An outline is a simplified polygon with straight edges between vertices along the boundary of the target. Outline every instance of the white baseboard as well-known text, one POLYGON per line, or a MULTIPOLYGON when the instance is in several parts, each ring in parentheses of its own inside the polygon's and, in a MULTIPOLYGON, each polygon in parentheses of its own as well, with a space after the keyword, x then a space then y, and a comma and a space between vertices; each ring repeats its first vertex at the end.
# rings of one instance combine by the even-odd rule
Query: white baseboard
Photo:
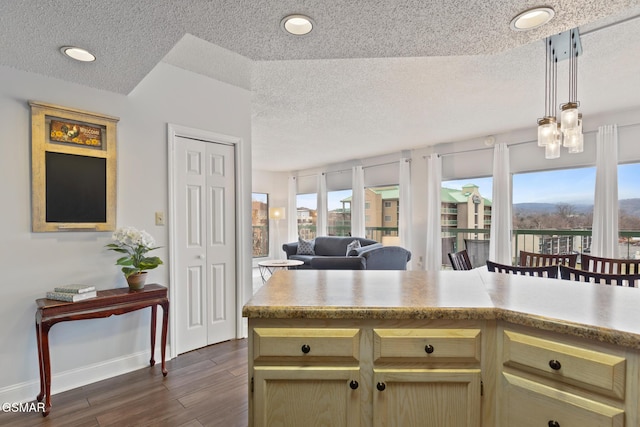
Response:
MULTIPOLYGON (((146 350, 134 354, 89 365, 57 373, 52 375, 51 388, 52 396, 59 393, 140 369, 149 366, 150 350, 146 350)), ((40 390, 40 382, 38 377, 36 380, 7 386, 0 389, 0 402, 14 403, 34 401, 40 390)), ((154 355, 156 369, 160 369, 161 361, 160 348, 156 348, 154 355)), ((170 360, 170 349, 167 345, 166 361, 170 360)))

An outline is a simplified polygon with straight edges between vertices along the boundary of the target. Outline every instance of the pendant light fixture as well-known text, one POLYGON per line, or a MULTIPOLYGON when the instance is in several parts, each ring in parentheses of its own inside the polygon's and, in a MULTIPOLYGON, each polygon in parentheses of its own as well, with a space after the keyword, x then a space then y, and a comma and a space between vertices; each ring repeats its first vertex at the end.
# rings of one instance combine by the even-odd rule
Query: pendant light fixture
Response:
POLYGON ((538 120, 538 145, 545 148, 545 158, 551 159, 560 157, 560 146, 567 148, 569 153, 579 153, 583 151, 582 115, 578 110, 579 103, 577 99, 577 59, 581 51, 578 29, 573 29, 545 39, 545 116, 538 120), (569 101, 561 106, 560 122, 556 119, 557 90, 557 66, 558 60, 569 59, 569 101))
POLYGON ((561 124, 564 137, 564 146, 570 148, 574 147, 578 142, 578 135, 582 134, 581 121, 579 118, 577 95, 577 57, 578 53, 577 46, 577 29, 570 30, 569 51, 569 101, 561 106, 561 124))
POLYGON ((548 156, 556 157, 555 144, 557 140, 557 135, 558 130, 555 107, 556 103, 556 86, 557 64, 555 51, 550 37, 545 38, 545 113, 544 117, 538 120, 538 146, 550 148, 545 150, 548 156))

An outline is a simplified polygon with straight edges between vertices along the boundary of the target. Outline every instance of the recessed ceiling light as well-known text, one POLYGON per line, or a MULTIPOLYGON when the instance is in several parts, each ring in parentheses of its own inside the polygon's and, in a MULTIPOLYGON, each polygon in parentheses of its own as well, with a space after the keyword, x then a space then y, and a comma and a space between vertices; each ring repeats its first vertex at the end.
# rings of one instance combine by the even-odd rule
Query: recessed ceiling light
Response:
POLYGON ((541 26, 549 22, 555 15, 554 9, 550 7, 537 7, 525 11, 513 18, 510 24, 511 29, 515 31, 527 31, 541 26))
POLYGON ((70 46, 65 46, 60 49, 62 53, 71 58, 79 61, 86 62, 90 62, 95 61, 96 57, 91 53, 84 49, 76 47, 70 46))
POLYGON ((281 27, 287 32, 294 35, 305 35, 311 32, 313 28, 313 21, 308 17, 304 15, 295 14, 293 15, 289 15, 282 19, 281 23, 281 27))

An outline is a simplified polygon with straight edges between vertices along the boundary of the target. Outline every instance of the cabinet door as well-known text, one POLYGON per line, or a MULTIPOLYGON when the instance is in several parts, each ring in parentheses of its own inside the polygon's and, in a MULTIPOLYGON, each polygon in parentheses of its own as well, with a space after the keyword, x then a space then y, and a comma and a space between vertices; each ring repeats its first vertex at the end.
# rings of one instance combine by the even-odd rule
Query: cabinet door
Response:
POLYGON ((374 427, 422 427, 426 426, 449 427, 479 427, 481 423, 481 371, 476 369, 374 369, 373 400, 374 427))
POLYGON ((330 427, 358 427, 360 422, 360 372, 358 367, 254 367, 254 427, 330 427))

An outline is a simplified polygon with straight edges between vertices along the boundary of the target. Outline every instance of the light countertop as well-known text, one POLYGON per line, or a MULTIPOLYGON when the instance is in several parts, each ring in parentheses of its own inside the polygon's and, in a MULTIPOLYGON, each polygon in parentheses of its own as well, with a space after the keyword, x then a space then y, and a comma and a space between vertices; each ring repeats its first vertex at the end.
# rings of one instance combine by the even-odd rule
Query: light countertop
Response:
POLYGON ((290 270, 276 272, 243 308, 243 316, 248 318, 366 319, 494 319, 587 338, 633 348, 640 349, 640 289, 494 273, 490 273, 484 268, 467 271, 444 270, 435 272, 417 271, 290 270))

